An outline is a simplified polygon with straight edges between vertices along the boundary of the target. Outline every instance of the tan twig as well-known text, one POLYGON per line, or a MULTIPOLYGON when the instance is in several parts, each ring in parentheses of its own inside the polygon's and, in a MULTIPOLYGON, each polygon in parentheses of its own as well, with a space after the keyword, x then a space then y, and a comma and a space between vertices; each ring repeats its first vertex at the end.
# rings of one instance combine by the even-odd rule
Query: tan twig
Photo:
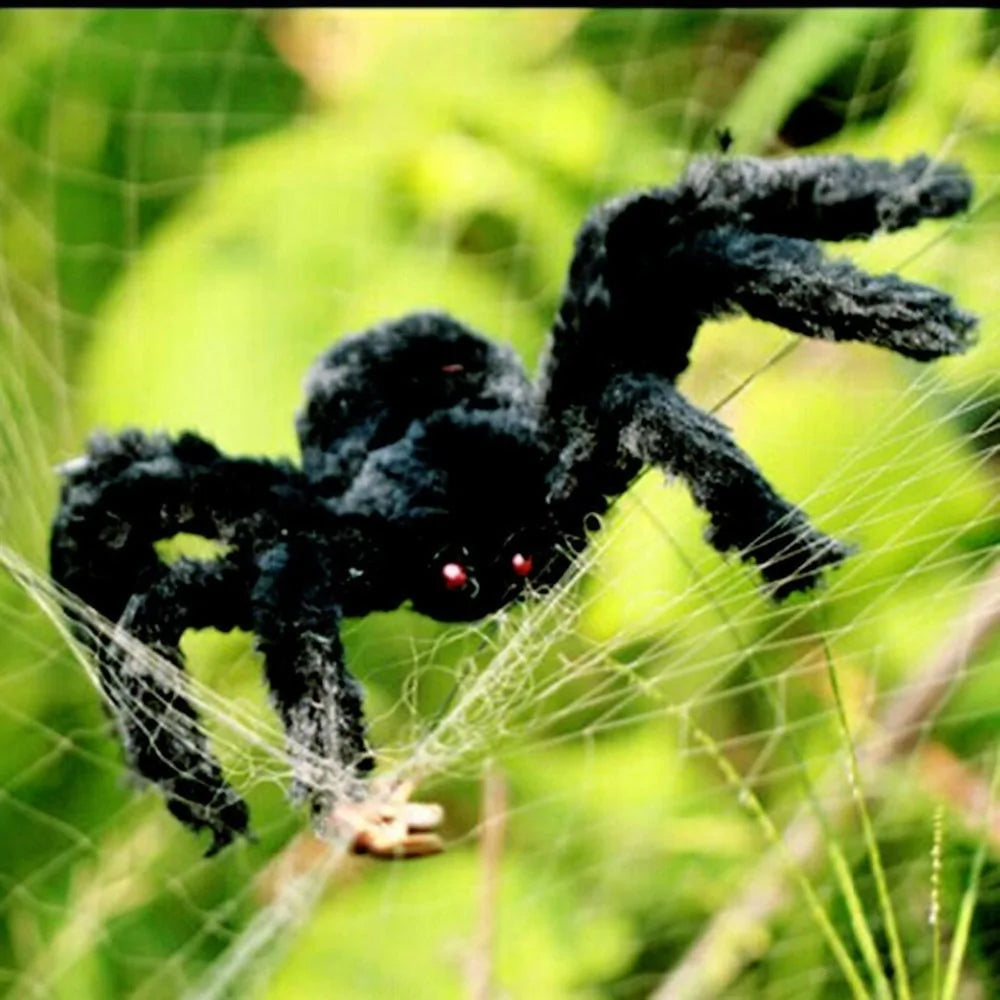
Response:
MULTIPOLYGON (((789 861, 808 869, 822 854, 825 833, 810 804, 802 807, 783 832, 784 852, 768 851, 736 900, 714 916, 707 927, 652 994, 652 1000, 690 1000, 722 996, 747 964, 761 957, 769 946, 768 924, 787 903, 792 891, 788 876, 789 861)), ((876 720, 870 734, 858 747, 857 757, 860 774, 870 777, 874 772, 913 749, 960 680, 968 664, 1000 628, 1000 566, 998 562, 978 586, 966 610, 957 619, 948 636, 905 685, 892 696, 876 720)), ((819 799, 828 805, 826 820, 831 829, 848 816, 853 798, 844 792, 844 772, 839 762, 821 779, 819 799)))
POLYGON ((485 771, 483 782, 482 831, 480 847, 482 877, 476 938, 467 964, 468 992, 470 1000, 489 1000, 493 993, 494 961, 496 929, 496 918, 499 902, 500 876, 507 811, 507 790, 505 778, 499 769, 491 765, 485 771))

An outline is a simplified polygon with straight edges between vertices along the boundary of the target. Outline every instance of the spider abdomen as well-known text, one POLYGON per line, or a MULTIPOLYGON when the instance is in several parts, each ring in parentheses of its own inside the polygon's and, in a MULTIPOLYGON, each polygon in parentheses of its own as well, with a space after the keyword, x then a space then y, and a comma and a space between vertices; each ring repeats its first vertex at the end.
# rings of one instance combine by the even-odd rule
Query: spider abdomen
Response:
POLYGON ((317 360, 306 379, 306 404, 296 420, 306 473, 328 497, 344 493, 370 453, 402 439, 412 424, 457 406, 485 410, 525 403, 532 399, 532 388, 513 350, 481 336, 444 313, 423 312, 380 324, 363 333, 345 338, 317 360))

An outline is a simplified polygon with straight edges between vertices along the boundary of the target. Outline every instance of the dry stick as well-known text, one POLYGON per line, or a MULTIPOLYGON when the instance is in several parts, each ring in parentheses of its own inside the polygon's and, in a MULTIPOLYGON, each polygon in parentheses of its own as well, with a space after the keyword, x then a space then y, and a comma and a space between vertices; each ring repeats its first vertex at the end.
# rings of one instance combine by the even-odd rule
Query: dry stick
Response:
MULTIPOLYGON (((735 901, 718 913, 652 995, 651 1000, 691 1000, 721 996, 746 966, 766 952, 769 942, 768 923, 789 901, 788 863, 806 867, 817 860, 823 848, 823 829, 810 808, 804 805, 788 825, 783 836, 784 852, 769 851, 735 901)), ((860 774, 869 775, 912 749, 961 678, 967 664, 1000 629, 1000 563, 996 563, 975 591, 967 609, 959 616, 948 636, 915 674, 915 679, 897 690, 879 716, 870 735, 859 745, 857 756, 860 774)), ((843 795, 843 770, 839 763, 823 778, 824 799, 834 802, 828 819, 831 826, 846 817, 853 801, 850 795, 843 795)))
POLYGON ((469 998, 473 1000, 488 1000, 492 994, 495 941, 501 864, 507 812, 507 787, 502 771, 489 764, 484 775, 481 848, 482 876, 479 905, 479 915, 476 939, 467 967, 469 998))

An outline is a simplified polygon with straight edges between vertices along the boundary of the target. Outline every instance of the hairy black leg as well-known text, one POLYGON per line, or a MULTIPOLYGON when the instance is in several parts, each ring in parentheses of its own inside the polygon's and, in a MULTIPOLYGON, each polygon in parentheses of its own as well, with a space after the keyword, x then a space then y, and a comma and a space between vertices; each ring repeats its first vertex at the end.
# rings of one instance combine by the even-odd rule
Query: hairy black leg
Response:
POLYGON ((97 641, 100 680, 119 727, 130 763, 139 775, 158 785, 172 814, 192 829, 209 828, 213 836, 212 854, 248 830, 248 808, 225 779, 184 689, 183 661, 179 646, 184 629, 213 627, 224 631, 251 626, 245 571, 228 561, 200 562, 183 559, 163 569, 149 588, 131 597, 119 623, 120 630, 143 645, 103 638, 97 641), (146 655, 148 649, 159 655, 158 661, 146 655))
POLYGON ((851 340, 879 345, 921 361, 962 352, 969 347, 976 319, 958 308, 949 295, 891 274, 878 276, 869 275, 846 260, 827 260, 819 248, 808 241, 722 228, 695 237, 687 257, 676 265, 689 275, 689 289, 701 289, 703 311, 723 313, 734 306, 755 317, 807 336, 833 340, 851 340))
POLYGON ((840 562, 851 551, 845 545, 815 529, 801 510, 778 495, 720 422, 685 399, 669 381, 646 374, 628 374, 612 379, 604 395, 603 410, 625 453, 683 478, 697 503, 708 513, 710 521, 707 538, 721 553, 735 548, 743 561, 754 561, 776 599, 814 586, 823 567, 840 562))
POLYGON ((287 464, 262 460, 226 458, 210 443, 190 433, 176 438, 130 430, 114 435, 97 434, 90 440, 86 454, 61 466, 64 482, 49 544, 52 578, 112 620, 118 620, 132 594, 149 586, 161 570, 153 542, 185 531, 232 543, 267 537, 277 531, 297 502, 303 477, 287 464))
MULTIPOLYGON (((233 601, 244 600, 255 571, 251 562, 244 577, 235 567, 241 552, 259 540, 277 534, 301 502, 301 474, 279 463, 224 458, 211 444, 189 433, 176 438, 126 431, 116 436, 95 435, 86 454, 62 466, 63 487, 50 542, 51 572, 56 581, 128 633, 162 653, 165 661, 181 667, 177 644, 185 627, 250 625, 247 610, 237 611, 233 601), (180 532, 189 532, 228 542, 232 549, 222 562, 201 566, 182 561, 170 570, 160 562, 153 543, 180 532)), ((69 604, 65 612, 80 640, 95 652, 103 687, 115 709, 131 760, 139 773, 160 785, 174 814, 191 826, 211 826, 217 849, 246 827, 245 807, 226 784, 200 732, 193 708, 182 693, 180 669, 173 678, 158 674, 133 646, 131 652, 95 633, 84 612, 69 604)))
POLYGON ((885 160, 868 160, 842 155, 771 159, 745 158, 696 160, 672 190, 684 201, 693 201, 705 227, 727 223, 760 232, 822 240, 837 240, 869 236, 879 231, 894 231, 917 224, 923 218, 948 218, 968 208, 973 188, 963 170, 957 165, 933 162, 925 155, 915 156, 897 165, 885 160))
POLYGON ((346 670, 339 632, 341 615, 327 582, 335 577, 321 563, 322 556, 313 546, 282 544, 268 551, 259 562, 260 575, 252 596, 254 630, 266 662, 266 675, 275 705, 285 727, 293 771, 293 799, 308 799, 315 815, 324 815, 338 799, 360 797, 362 776, 373 768, 375 762, 366 742, 360 686, 346 670))
POLYGON ((943 295, 893 277, 863 278, 846 264, 822 264, 819 253, 793 237, 833 240, 911 226, 925 218, 948 217, 967 208, 972 188, 961 168, 915 157, 900 164, 835 156, 766 160, 751 158, 697 161, 675 185, 614 199, 593 210, 577 236, 567 284, 555 322, 541 381, 548 421, 576 403, 590 402, 615 370, 649 370, 673 381, 684 370, 701 321, 734 306, 727 266, 737 268, 744 283, 776 282, 776 294, 790 295, 779 322, 794 314, 793 299, 804 270, 818 265, 822 272, 810 287, 822 286, 830 297, 829 310, 818 309, 817 295, 803 304, 818 336, 820 316, 829 311, 847 336, 858 338, 858 329, 874 317, 881 325, 873 340, 923 360, 965 348, 972 320, 943 295), (894 323, 903 326, 896 334, 888 328, 894 323))

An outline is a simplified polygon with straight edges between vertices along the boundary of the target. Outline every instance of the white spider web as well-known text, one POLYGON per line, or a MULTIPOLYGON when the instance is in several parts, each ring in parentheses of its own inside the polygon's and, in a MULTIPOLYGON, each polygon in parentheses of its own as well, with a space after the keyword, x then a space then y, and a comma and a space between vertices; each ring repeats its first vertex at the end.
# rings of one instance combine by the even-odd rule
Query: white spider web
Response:
MULTIPOLYGON (((998 615, 995 399, 1000 27, 983 11, 652 12, 464 14, 165 12, 9 13, 1 24, 0 199, 0 615, 0 838, 0 981, 13 997, 580 996, 843 996, 849 989, 823 919, 874 996, 881 982, 864 952, 872 938, 895 994, 904 996, 878 891, 885 884, 915 996, 937 996, 962 926, 960 901, 981 847, 985 853, 961 979, 963 990, 994 990, 1000 822, 990 816, 1000 698, 993 619, 998 615), (77 452, 92 424, 199 429, 232 452, 294 453, 291 423, 304 367, 335 335, 417 307, 438 305, 515 344, 533 365, 583 208, 618 190, 672 179, 720 126, 732 129, 735 153, 830 150, 899 158, 918 152, 967 164, 977 188, 967 217, 844 248, 862 266, 940 285, 981 318, 981 343, 967 357, 921 368, 862 346, 807 343, 750 320, 713 325, 701 334, 683 390, 719 413, 781 491, 860 551, 818 592, 776 608, 762 598, 751 570, 716 555, 701 539, 703 520, 681 487, 649 473, 614 507, 571 577, 555 591, 473 627, 443 627, 403 612, 347 625, 348 662, 362 681, 382 769, 448 806, 445 856, 414 866, 372 867, 311 836, 284 798, 290 765, 247 635, 188 635, 192 695, 230 778, 251 803, 256 840, 207 861, 153 792, 132 789, 88 659, 69 638, 44 565, 57 462, 77 452), (882 860, 874 870, 855 802, 861 782, 882 860), (787 878, 768 841, 769 822, 797 860, 787 878), (851 917, 867 912, 870 939, 851 917)), ((114 627, 79 608, 95 631, 114 627)))

